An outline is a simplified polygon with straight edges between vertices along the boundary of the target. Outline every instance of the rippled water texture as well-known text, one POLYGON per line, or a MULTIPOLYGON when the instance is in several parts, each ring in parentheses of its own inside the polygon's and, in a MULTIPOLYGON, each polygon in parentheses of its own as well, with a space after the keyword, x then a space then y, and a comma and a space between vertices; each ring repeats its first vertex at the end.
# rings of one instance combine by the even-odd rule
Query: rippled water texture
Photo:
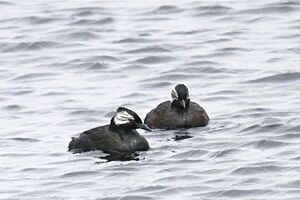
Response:
POLYGON ((291 1, 164 1, 86 1, 29 1, 0 1, 0 169, 0 199, 53 199, 158 200, 162 199, 243 200, 300 200, 300 195, 300 55, 300 1, 291 1), (148 140, 152 148, 138 156, 139 161, 107 161, 99 158, 101 153, 96 152, 74 155, 66 151, 70 138, 85 130, 108 123, 116 108, 121 105, 133 109, 142 117, 157 104, 170 98, 170 90, 176 83, 184 83, 189 87, 192 99, 200 103, 210 115, 211 121, 207 127, 176 131, 166 131, 158 130, 151 133, 140 131, 148 140))

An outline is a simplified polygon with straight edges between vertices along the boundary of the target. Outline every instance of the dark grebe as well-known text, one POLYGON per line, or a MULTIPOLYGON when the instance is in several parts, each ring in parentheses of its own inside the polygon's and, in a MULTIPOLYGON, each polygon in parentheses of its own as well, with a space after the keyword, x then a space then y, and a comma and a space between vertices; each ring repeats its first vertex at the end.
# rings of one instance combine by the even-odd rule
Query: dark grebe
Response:
POLYGON ((198 104, 190 101, 190 98, 188 88, 183 84, 177 84, 171 93, 172 101, 166 101, 160 104, 146 115, 144 122, 151 128, 171 129, 184 128, 199 127, 208 125, 209 118, 205 110, 198 104))
POLYGON ((77 153, 94 150, 101 150, 106 153, 129 153, 137 151, 144 151, 149 149, 149 144, 145 138, 138 133, 135 129, 141 128, 148 131, 152 131, 147 125, 143 124, 139 116, 134 112, 128 109, 123 107, 119 107, 116 112, 114 116, 111 120, 110 125, 101 126, 86 131, 80 134, 79 138, 72 138, 72 139, 69 145, 69 151, 77 153))

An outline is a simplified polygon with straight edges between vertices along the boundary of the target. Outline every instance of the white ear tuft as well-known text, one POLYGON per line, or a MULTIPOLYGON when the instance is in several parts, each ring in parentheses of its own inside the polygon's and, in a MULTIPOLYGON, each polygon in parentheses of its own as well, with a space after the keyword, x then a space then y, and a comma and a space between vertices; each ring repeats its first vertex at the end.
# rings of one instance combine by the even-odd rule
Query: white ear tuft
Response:
POLYGON ((174 88, 171 93, 171 95, 172 101, 176 99, 178 99, 178 94, 175 88, 174 88))
POLYGON ((187 89, 187 95, 186 99, 190 99, 189 91, 187 89))
POLYGON ((122 112, 117 112, 114 118, 114 122, 116 125, 120 125, 125 124, 130 122, 130 120, 134 120, 134 117, 127 112, 125 111, 120 111, 122 112))

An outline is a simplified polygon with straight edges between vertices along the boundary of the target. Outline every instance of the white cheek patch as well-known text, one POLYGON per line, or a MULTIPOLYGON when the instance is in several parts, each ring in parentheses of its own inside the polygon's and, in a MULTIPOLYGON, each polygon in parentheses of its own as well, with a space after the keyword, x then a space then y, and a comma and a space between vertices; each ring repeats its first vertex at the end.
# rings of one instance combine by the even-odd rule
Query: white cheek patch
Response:
POLYGON ((122 112, 117 112, 117 113, 114 118, 114 122, 116 125, 120 125, 125 124, 130 122, 130 120, 134 120, 134 117, 125 111, 120 111, 122 112))
POLYGON ((171 93, 171 95, 172 101, 178 99, 178 94, 175 88, 174 88, 171 93))

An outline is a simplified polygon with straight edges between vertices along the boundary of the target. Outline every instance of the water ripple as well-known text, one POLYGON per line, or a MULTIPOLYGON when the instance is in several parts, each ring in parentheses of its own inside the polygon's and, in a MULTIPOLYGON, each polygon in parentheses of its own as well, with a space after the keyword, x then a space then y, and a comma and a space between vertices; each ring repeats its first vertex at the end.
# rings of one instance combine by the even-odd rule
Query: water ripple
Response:
POLYGON ((135 60, 134 63, 147 64, 157 64, 169 62, 175 60, 175 58, 174 57, 166 56, 149 56, 139 59, 135 60))
POLYGON ((60 178, 69 178, 80 177, 84 176, 83 177, 89 176, 93 176, 97 174, 97 172, 93 171, 78 171, 74 172, 66 173, 60 176, 60 178))
POLYGON ((143 43, 152 42, 152 41, 151 39, 141 38, 126 38, 124 39, 123 39, 115 41, 115 43, 143 43))
POLYGON ((2 52, 12 52, 28 50, 29 51, 35 51, 45 49, 53 48, 61 46, 61 44, 56 42, 46 41, 38 41, 36 42, 23 42, 14 44, 6 45, 6 48, 3 49, 2 52))
POLYGON ((283 167, 268 165, 264 166, 260 166, 244 167, 240 167, 234 170, 233 171, 231 174, 236 175, 245 175, 262 174, 271 173, 283 171, 287 169, 286 167, 283 167))
POLYGON ((163 5, 159 7, 152 11, 148 13, 145 14, 167 14, 178 13, 184 10, 177 7, 178 6, 170 5, 163 5))
POLYGON ((89 25, 105 25, 113 23, 115 21, 114 18, 108 17, 107 18, 99 19, 101 20, 87 19, 81 19, 77 20, 74 22, 69 25, 72 25, 86 26, 89 25))
POLYGON ((16 138, 9 138, 9 140, 17 141, 22 142, 39 142, 39 140, 38 139, 30 138, 18 137, 16 138))
POLYGON ((277 14, 288 13, 293 12, 298 10, 300 9, 292 5, 286 4, 275 4, 271 5, 271 4, 265 7, 252 9, 247 9, 240 12, 237 14, 265 14, 263 15, 270 14, 277 14))
POLYGON ((141 48, 128 51, 124 52, 125 53, 131 54, 142 53, 159 53, 166 52, 170 52, 172 51, 168 49, 160 46, 148 46, 150 47, 145 47, 141 48))
POLYGON ((0 4, 3 5, 13 5, 13 3, 5 1, 0 1, 0 4))
POLYGON ((230 7, 218 5, 214 5, 212 6, 200 6, 195 8, 196 15, 194 15, 200 17, 209 16, 218 16, 225 15, 232 11, 232 9, 230 7))
POLYGON ((98 38, 98 35, 92 32, 82 31, 80 32, 74 32, 69 34, 65 36, 64 37, 68 39, 75 39, 84 41, 87 40, 92 40, 98 38))
POLYGON ((243 145, 243 147, 248 146, 252 146, 256 148, 262 149, 277 148, 284 146, 289 144, 289 143, 278 141, 267 140, 263 139, 263 140, 254 141, 243 145))
POLYGON ((15 105, 9 105, 5 107, 5 110, 12 111, 17 111, 22 109, 23 107, 19 105, 13 104, 15 105))
POLYGON ((261 78, 256 79, 248 81, 250 83, 282 83, 287 82, 296 81, 300 79, 300 73, 298 72, 290 72, 286 73, 282 73, 274 75, 268 76, 261 78))
POLYGON ((63 18, 47 17, 40 17, 34 16, 30 16, 28 17, 16 18, 15 20, 17 21, 30 23, 31 24, 38 24, 36 25, 42 24, 55 23, 59 21, 63 21, 64 20, 63 18))
POLYGON ((31 73, 19 76, 11 80, 16 81, 27 81, 38 80, 51 77, 59 75, 60 74, 56 73, 45 72, 43 73, 31 73))

